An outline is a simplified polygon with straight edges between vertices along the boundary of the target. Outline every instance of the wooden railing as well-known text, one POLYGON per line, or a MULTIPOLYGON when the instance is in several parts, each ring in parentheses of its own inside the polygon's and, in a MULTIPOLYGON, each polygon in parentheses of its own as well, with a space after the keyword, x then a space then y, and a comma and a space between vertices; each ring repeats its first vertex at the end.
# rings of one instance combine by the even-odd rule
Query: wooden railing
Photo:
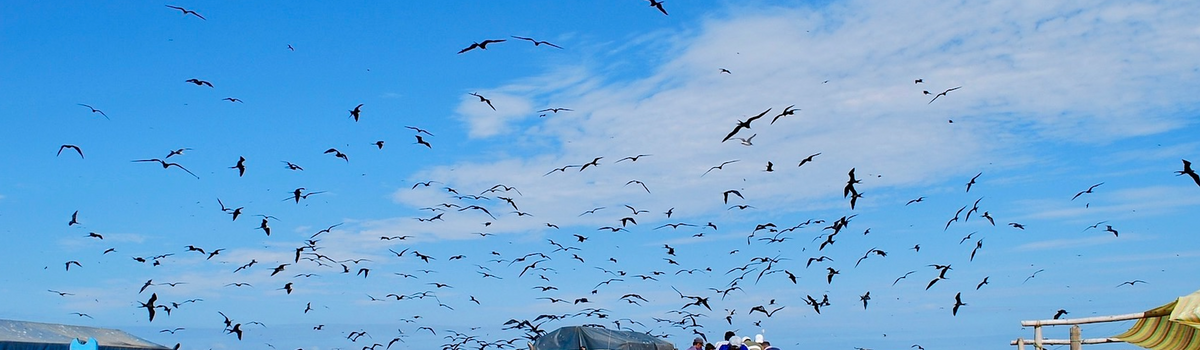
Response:
POLYGON ((1041 320, 1025 321, 1020 322, 1023 327, 1034 327, 1034 337, 1031 341, 1019 338, 1009 343, 1016 346, 1020 350, 1025 350, 1026 344, 1032 343, 1035 350, 1045 350, 1044 345, 1069 345, 1071 350, 1081 350, 1082 344, 1096 344, 1124 342, 1115 338, 1104 338, 1082 339, 1080 324, 1111 322, 1133 320, 1149 317, 1155 317, 1163 315, 1151 315, 1145 312, 1129 314, 1072 319, 1041 320), (1042 332, 1042 326, 1055 326, 1058 325, 1071 325, 1070 339, 1044 339, 1042 332))

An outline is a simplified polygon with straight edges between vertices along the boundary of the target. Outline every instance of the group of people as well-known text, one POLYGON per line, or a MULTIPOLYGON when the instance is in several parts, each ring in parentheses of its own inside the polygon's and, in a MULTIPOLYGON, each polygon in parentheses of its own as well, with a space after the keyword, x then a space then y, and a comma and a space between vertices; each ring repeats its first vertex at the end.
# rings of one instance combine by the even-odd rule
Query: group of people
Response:
POLYGON ((781 350, 771 345, 769 341, 764 340, 761 335, 757 336, 755 340, 748 337, 739 337, 732 331, 726 331, 722 341, 715 343, 708 343, 704 337, 696 337, 693 341, 693 345, 687 350, 781 350))

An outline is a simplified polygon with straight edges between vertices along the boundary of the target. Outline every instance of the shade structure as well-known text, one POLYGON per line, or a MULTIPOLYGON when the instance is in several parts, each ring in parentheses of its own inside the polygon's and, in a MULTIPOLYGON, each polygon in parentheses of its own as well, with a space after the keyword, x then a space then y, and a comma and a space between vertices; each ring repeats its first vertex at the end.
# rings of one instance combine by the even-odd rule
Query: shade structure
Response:
POLYGON ((602 327, 584 326, 569 326, 560 328, 539 337, 533 345, 534 350, 675 350, 673 344, 662 339, 641 332, 610 330, 602 327))
POLYGON ((1181 297, 1174 301, 1146 312, 1146 317, 1139 319, 1128 331, 1114 337, 1123 341, 1149 349, 1160 350, 1200 350, 1200 290, 1189 295, 1181 297))
POLYGON ((86 340, 95 339, 99 350, 169 350, 170 348, 144 340, 128 333, 114 329, 9 320, 0 320, 0 349, 7 350, 68 350, 73 340, 80 339, 86 340))

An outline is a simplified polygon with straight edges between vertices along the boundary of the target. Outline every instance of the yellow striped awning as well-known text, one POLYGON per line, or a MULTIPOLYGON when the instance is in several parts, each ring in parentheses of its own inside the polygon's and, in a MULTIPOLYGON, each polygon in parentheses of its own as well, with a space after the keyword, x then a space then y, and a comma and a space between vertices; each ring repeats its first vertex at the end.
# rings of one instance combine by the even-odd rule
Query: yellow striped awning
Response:
POLYGON ((1126 342, 1149 349, 1160 350, 1200 350, 1200 290, 1187 296, 1181 297, 1170 303, 1146 312, 1146 317, 1138 320, 1128 331, 1114 337, 1126 342))

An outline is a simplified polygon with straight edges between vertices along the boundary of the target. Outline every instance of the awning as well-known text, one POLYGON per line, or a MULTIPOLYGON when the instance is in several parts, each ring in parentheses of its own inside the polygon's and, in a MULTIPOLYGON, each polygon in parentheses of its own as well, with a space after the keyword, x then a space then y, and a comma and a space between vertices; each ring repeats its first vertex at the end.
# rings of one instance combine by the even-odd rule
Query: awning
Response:
POLYGON ((1200 350, 1200 290, 1189 295, 1179 298, 1175 301, 1146 312, 1146 317, 1139 319, 1128 331, 1114 337, 1123 341, 1149 349, 1160 350, 1200 350))

